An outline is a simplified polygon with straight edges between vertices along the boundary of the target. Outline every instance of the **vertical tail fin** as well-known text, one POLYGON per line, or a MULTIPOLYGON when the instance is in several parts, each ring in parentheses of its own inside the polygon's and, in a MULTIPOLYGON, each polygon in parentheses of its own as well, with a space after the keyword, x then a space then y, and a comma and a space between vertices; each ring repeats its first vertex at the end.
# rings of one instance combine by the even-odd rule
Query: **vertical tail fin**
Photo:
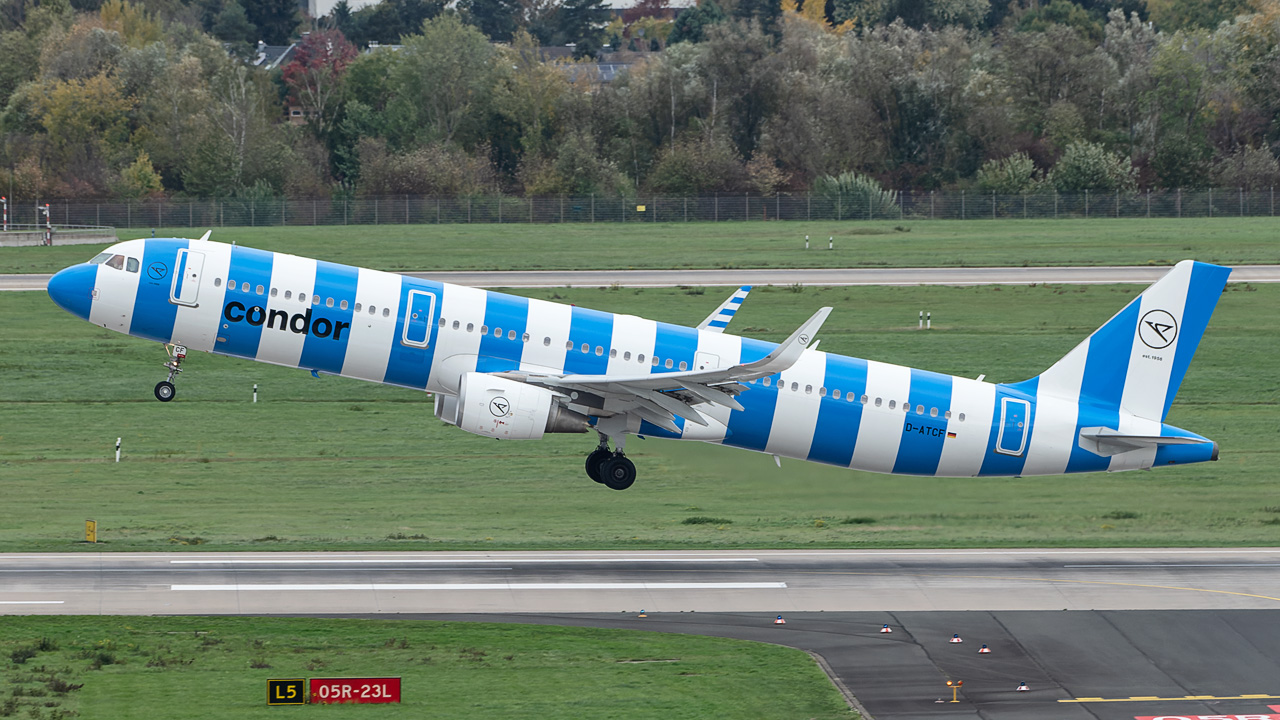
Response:
POLYGON ((1230 268, 1187 260, 1179 263, 1165 276, 1149 287, 1093 334, 1039 377, 1038 391, 1105 407, 1120 408, 1133 415, 1151 420, 1163 421, 1183 379, 1230 273, 1230 268))

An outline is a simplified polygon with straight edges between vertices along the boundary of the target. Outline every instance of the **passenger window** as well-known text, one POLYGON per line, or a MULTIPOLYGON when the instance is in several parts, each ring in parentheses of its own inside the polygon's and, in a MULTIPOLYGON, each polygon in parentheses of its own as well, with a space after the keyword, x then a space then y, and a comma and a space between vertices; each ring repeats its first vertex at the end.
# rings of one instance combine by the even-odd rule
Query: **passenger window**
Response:
POLYGON ((284 292, 284 299, 288 300, 292 299, 292 293, 289 289, 284 292))
POLYGON ((215 278, 214 285, 216 287, 221 287, 222 283, 222 279, 220 278, 215 278))
POLYGON ((571 351, 573 349, 573 345, 572 341, 566 341, 565 347, 567 351, 571 351))
POLYGON ((256 294, 260 296, 264 294, 265 290, 264 286, 262 285, 257 285, 255 290, 256 294))
POLYGON ((819 393, 820 397, 825 397, 827 394, 827 388, 823 387, 819 388, 819 393))
POLYGON ((632 355, 630 351, 625 351, 624 354, 623 358, 626 362, 627 361, 631 360, 632 355))
POLYGON ((938 417, 938 410, 935 406, 930 409, 930 416, 934 418, 938 417))
POLYGON ((637 362, 643 364, 645 361, 645 355, 642 353, 637 356, 637 362))
POLYGON ((549 337, 544 337, 544 346, 545 346, 549 347, 551 343, 551 338, 549 337))
POLYGON ((665 360, 664 364, 667 369, 671 369, 673 366, 673 359, 669 358, 665 360))
POLYGON ((581 352, 584 354, 588 353, 590 349, 590 347, 588 343, 582 343, 581 348, 581 352))
POLYGON ((610 351, 610 358, 615 358, 617 357, 617 353, 616 349, 611 348, 610 351))
POLYGON ((765 387, 770 387, 771 385, 771 379, 770 377, 767 377, 763 378, 762 382, 765 387))
POLYGON ((274 287, 270 289, 270 297, 274 298, 277 297, 278 293, 278 289, 274 287))
POLYGON ((138 273, 140 268, 140 261, 132 257, 128 257, 126 260, 126 271, 133 273, 138 273))
POLYGON ((372 315, 376 314, 376 307, 372 305, 368 306, 368 311, 370 315, 372 315))
POLYGON ((438 327, 443 328, 444 328, 446 324, 446 320, 442 317, 438 319, 438 327))
MULTIPOLYGON (((298 295, 298 300, 303 303, 307 302, 306 301, 306 294, 301 292, 298 295)), ((229 283, 233 290, 234 288, 234 283, 229 283)))
POLYGON ((466 331, 470 333, 474 331, 474 327, 475 327, 473 323, 468 323, 466 326, 466 331))
MULTIPOLYGON (((924 411, 924 406, 922 405, 917 405, 916 409, 916 413, 919 415, 923 415, 924 411)), ((935 409, 934 416, 936 416, 936 407, 935 409)))
POLYGON ((110 259, 106 261, 106 265, 115 269, 122 270, 124 266, 124 255, 113 255, 110 259))
POLYGON ((236 290, 237 286, 235 281, 229 279, 227 283, 228 289, 233 291, 236 290))
MULTIPOLYGON (((516 333, 513 329, 508 332, 508 340, 514 341, 516 337, 516 333)), ((527 334, 524 339, 527 341, 527 334)))
POLYGON ((362 304, 357 302, 354 306, 354 312, 358 313, 362 311, 363 307, 362 304))
POLYGON ((603 347, 601 346, 596 346, 595 351, 595 355, 599 357, 599 356, 603 356, 603 347))
POLYGON ((896 401, 892 400, 890 400, 888 404, 888 408, 892 410, 893 409, 895 409, 896 405, 896 401))
POLYGON ((965 420, 965 413, 961 412, 963 413, 959 413, 958 418, 959 422, 964 422, 965 420))
POLYGON ((860 399, 861 404, 865 405, 868 404, 869 400, 869 396, 865 394, 863 394, 860 399))
POLYGON ((659 358, 656 356, 652 356, 650 362, 652 366, 657 366, 659 363, 659 358))
POLYGON ((949 420, 951 417, 951 411, 948 410, 944 412, 944 418, 949 420))
POLYGON ((480 334, 485 335, 487 335, 489 330, 487 326, 488 325, 481 325, 480 330, 480 334))
POLYGON ((321 298, 317 295, 313 295, 311 301, 313 306, 315 306, 319 305, 321 298))
POLYGON ((875 399, 874 406, 877 407, 881 407, 882 403, 882 399, 878 397, 875 399))
POLYGON ((343 299, 340 303, 340 309, 343 310, 347 310, 348 308, 348 301, 344 300, 343 299))
POLYGON ((812 389, 813 391, 812 385, 807 385, 806 384, 805 389, 806 394, 812 394, 812 389))
POLYGON ((679 365, 679 369, 682 371, 686 371, 688 367, 686 361, 681 361, 679 365))
POLYGON ((799 388, 798 383, 793 381, 791 384, 791 390, 794 392, 798 392, 799 388))
POLYGON ((529 333, 524 333, 522 336, 522 342, 527 343, 530 341, 531 337, 529 333))
POLYGON ((452 329, 457 331, 460 327, 460 322, 456 320, 452 322, 452 329))
POLYGON ((841 398, 841 391, 838 389, 832 391, 832 395, 833 399, 837 399, 837 400, 841 398))
POLYGON ((384 307, 382 313, 383 317, 389 317, 390 313, 389 308, 384 307))

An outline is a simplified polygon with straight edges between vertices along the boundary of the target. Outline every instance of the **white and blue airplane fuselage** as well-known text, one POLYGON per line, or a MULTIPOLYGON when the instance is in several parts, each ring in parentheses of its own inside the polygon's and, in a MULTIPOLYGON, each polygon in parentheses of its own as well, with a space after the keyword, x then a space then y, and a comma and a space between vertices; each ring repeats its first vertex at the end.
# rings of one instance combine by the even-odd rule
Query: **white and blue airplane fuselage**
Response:
POLYGON ((588 475, 619 490, 634 482, 635 467, 622 452, 627 435, 697 440, 867 471, 924 476, 1016 476, 1128 470, 1217 459, 1216 443, 1163 422, 1231 270, 1188 260, 1179 264, 1050 369, 1023 383, 997 384, 809 349, 830 308, 823 308, 780 345, 722 333, 746 288, 696 328, 204 240, 140 239, 118 243, 92 260, 57 273, 47 288, 57 305, 95 325, 169 345, 171 376, 155 388, 158 399, 173 399, 173 378, 190 349, 433 392, 437 417, 471 432, 495 438, 540 438, 545 432, 598 432, 601 444, 587 459, 588 475))

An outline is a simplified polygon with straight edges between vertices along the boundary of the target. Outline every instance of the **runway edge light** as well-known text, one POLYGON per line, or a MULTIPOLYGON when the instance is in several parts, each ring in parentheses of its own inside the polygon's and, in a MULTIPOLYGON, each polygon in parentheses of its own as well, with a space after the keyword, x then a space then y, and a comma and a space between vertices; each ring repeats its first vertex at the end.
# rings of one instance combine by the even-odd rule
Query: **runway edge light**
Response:
POLYGON ((778 615, 776 619, 773 622, 773 624, 778 625, 782 625, 787 624, 782 615, 778 615))
POLYGON ((957 634, 953 634, 953 637, 948 641, 953 644, 958 644, 963 642, 962 638, 957 634))
POLYGON ((884 624, 879 632, 883 634, 889 634, 893 632, 893 631, 888 624, 884 624))
POLYGON ((992 652, 987 645, 983 644, 978 651, 979 654, 989 654, 992 652))
POLYGON ((1025 682, 1021 682, 1016 689, 1017 692, 1025 692, 1029 691, 1029 688, 1025 682))

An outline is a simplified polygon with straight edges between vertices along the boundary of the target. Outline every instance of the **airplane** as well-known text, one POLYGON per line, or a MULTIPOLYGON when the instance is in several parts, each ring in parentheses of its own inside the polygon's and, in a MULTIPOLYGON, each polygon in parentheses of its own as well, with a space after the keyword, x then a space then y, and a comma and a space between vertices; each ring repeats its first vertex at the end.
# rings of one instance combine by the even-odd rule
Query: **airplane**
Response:
POLYGON ((154 387, 157 400, 172 402, 188 351, 202 351, 431 392, 436 417, 468 432, 497 439, 537 439, 548 433, 596 433, 598 443, 585 462, 588 477, 614 490, 628 489, 636 480, 636 467, 624 452, 628 435, 717 443, 784 457, 882 473, 947 477, 1048 475, 1139 469, 1217 460, 1218 443, 1164 422, 1231 269, 1188 260, 1179 263, 1047 371, 1021 383, 993 383, 819 351, 816 337, 832 308, 822 307, 779 344, 723 333, 750 288, 740 288, 696 328, 211 241, 207 232, 201 239, 136 239, 115 244, 89 261, 55 273, 46 289, 57 306, 95 325, 166 345, 168 377, 154 387))

